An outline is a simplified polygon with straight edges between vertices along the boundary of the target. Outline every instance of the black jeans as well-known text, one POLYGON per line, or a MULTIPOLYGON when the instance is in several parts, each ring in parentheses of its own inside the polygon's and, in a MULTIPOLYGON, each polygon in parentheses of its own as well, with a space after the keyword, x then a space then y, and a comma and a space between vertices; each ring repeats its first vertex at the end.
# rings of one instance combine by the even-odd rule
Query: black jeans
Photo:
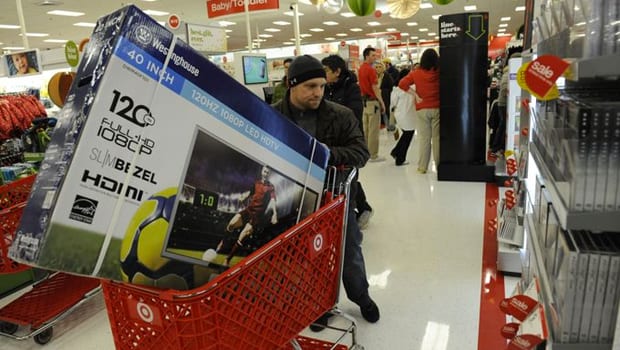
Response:
POLYGON ((407 153, 415 132, 415 130, 408 130, 403 132, 397 143, 390 153, 395 159, 397 165, 403 164, 406 160, 407 153))

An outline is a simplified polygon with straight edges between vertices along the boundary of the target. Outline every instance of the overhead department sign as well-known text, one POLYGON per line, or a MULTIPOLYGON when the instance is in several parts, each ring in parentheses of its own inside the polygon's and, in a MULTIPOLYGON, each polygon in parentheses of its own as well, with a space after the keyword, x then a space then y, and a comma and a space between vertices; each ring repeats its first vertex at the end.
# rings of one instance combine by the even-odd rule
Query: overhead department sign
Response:
MULTIPOLYGON (((245 8, 244 3, 245 0, 207 0, 206 2, 208 18, 212 18, 234 14, 239 13, 243 13, 245 8)), ((279 9, 279 0, 249 0, 249 11, 253 11, 275 9, 279 9)))

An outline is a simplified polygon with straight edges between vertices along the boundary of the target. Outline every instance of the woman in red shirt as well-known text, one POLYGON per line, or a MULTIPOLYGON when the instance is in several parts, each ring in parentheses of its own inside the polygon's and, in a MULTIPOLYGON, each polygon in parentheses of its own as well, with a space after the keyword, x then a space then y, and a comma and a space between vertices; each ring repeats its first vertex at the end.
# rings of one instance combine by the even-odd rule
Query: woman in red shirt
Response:
POLYGON ((431 149, 431 144, 435 166, 439 165, 439 110, 440 106, 439 83, 439 56, 434 49, 428 49, 423 52, 420 61, 420 65, 417 69, 413 70, 399 82, 399 88, 410 93, 415 93, 410 89, 411 85, 415 85, 415 92, 421 98, 416 100, 417 125, 419 146, 418 172, 423 174, 427 172, 430 159, 431 149))

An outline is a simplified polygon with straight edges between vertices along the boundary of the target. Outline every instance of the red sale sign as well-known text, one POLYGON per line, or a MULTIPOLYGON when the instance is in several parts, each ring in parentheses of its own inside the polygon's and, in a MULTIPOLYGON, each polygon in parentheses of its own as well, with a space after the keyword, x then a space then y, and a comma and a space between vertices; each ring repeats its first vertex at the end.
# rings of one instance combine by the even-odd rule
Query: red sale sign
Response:
POLYGON ((248 7, 250 12, 260 10, 279 9, 279 0, 207 0, 206 2, 208 18, 214 18, 239 13, 243 13, 245 9, 245 1, 249 1, 248 7))
POLYGON ((524 74, 525 84, 530 92, 532 92, 535 96, 540 98, 546 96, 555 85, 556 80, 564 73, 569 66, 569 63, 556 56, 550 55, 544 55, 539 57, 530 63, 525 70, 524 74))

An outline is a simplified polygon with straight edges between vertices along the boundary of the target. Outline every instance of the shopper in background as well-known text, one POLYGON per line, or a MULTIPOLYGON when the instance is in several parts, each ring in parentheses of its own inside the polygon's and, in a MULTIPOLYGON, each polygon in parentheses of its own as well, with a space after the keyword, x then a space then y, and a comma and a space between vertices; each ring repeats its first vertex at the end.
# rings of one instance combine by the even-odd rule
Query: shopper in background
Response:
POLYGON ((287 75, 288 70, 289 66, 292 61, 292 58, 288 58, 283 61, 284 73, 284 75, 281 82, 277 85, 276 85, 274 89, 274 93, 272 98, 271 103, 275 103, 283 99, 285 95, 288 88, 287 75))
POLYGON ((390 75, 386 72, 386 68, 383 62, 377 62, 374 66, 377 72, 379 88, 380 88, 383 101, 385 105, 385 111, 382 115, 382 122, 387 128, 388 132, 393 132, 395 129, 394 123, 390 123, 389 119, 390 103, 390 96, 394 86, 394 81, 390 75))
MULTIPOLYGON (((392 109, 391 113, 396 121, 398 127, 403 130, 403 132, 395 146, 389 154, 394 158, 396 166, 405 165, 409 163, 406 161, 407 153, 415 132, 415 123, 416 117, 415 102, 417 94, 408 91, 406 92, 399 88, 395 88, 391 94, 392 109)), ((408 69, 402 69, 400 79, 410 73, 408 69)))
POLYGON ((504 156, 504 152, 506 143, 506 132, 507 104, 508 99, 509 71, 509 60, 514 57, 521 57, 521 47, 511 48, 508 50, 502 71, 502 74, 499 85, 499 91, 497 99, 497 111, 498 123, 491 142, 491 152, 500 157, 504 156))
POLYGON ((410 90, 411 85, 415 85, 415 92, 419 95, 420 100, 416 102, 416 106, 417 120, 416 127, 418 131, 419 145, 418 173, 426 173, 430 162, 431 147, 436 167, 439 163, 439 126, 440 120, 439 109, 440 105, 439 84, 439 56, 434 49, 428 49, 423 52, 420 61, 420 66, 416 69, 412 70, 409 74, 400 80, 399 87, 406 92, 410 90))
MULTIPOLYGON (((361 98, 360 89, 355 74, 347 68, 347 65, 344 59, 338 55, 332 55, 323 58, 321 62, 325 68, 327 84, 325 88, 325 99, 335 102, 350 108, 358 121, 360 129, 363 133, 362 123, 363 105, 361 98)), ((365 229, 373 213, 372 208, 367 201, 365 193, 359 180, 356 184, 355 210, 360 229, 365 229)))
POLYGON ((383 62, 386 67, 386 72, 389 74, 395 84, 399 79, 400 75, 400 74, 399 70, 393 65, 390 58, 385 58, 384 57, 383 62))
POLYGON ((359 69, 358 74, 362 100, 364 106, 363 115, 363 126, 364 134, 370 155, 370 162, 376 162, 383 161, 386 159, 379 156, 379 133, 382 113, 386 113, 385 105, 381 93, 377 73, 373 65, 376 59, 376 50, 370 46, 363 50, 363 62, 359 69))
MULTIPOLYGON (((330 148, 330 155, 329 164, 356 167, 363 167, 368 159, 369 155, 362 132, 353 113, 350 109, 333 102, 323 99, 326 82, 326 73, 321 62, 309 55, 303 55, 294 59, 289 68, 289 89, 284 99, 272 106, 330 148)), ((379 309, 368 293, 369 286, 366 275, 365 264, 361 246, 362 235, 351 205, 347 216, 346 235, 342 276, 344 288, 349 299, 360 307, 361 313, 365 320, 372 323, 377 322, 380 317, 379 309)), ((329 317, 329 313, 319 318, 315 323, 326 326, 329 317)), ((320 330, 325 328, 313 326, 312 330, 320 330)))

